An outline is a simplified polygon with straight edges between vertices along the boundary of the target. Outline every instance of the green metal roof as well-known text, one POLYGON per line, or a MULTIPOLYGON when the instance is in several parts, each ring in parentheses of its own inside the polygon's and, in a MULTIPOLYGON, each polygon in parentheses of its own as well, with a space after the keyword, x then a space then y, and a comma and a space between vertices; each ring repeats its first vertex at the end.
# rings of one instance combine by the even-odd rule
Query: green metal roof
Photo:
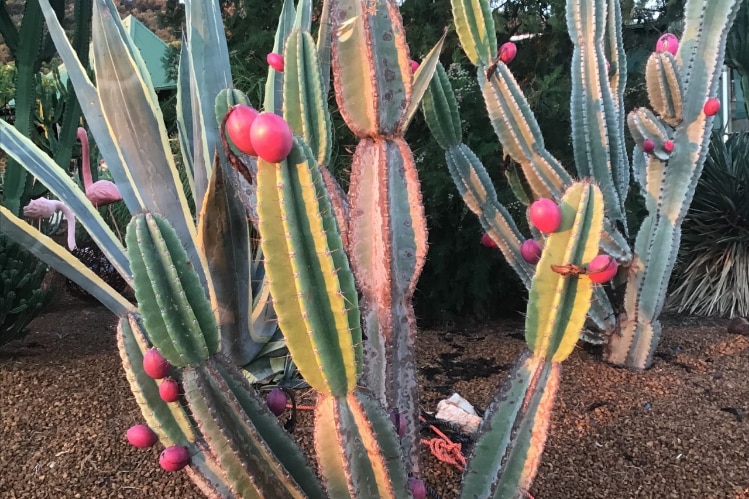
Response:
POLYGON ((167 89, 172 89, 176 87, 176 82, 172 79, 167 78, 163 65, 162 60, 166 55, 168 48, 167 44, 136 18, 129 14, 122 22, 125 29, 139 50, 149 72, 154 87, 156 91, 167 89))

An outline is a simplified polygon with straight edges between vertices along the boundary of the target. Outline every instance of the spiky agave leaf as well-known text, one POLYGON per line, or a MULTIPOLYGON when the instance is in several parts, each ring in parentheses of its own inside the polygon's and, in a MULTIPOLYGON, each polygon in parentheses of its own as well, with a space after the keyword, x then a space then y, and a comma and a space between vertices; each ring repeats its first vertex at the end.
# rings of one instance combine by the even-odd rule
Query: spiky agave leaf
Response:
POLYGON ((684 222, 678 267, 672 284, 671 307, 680 312, 687 312, 699 315, 731 317, 749 315, 749 198, 746 193, 749 188, 749 133, 742 133, 731 136, 725 144, 719 132, 715 132, 711 138, 710 147, 702 176, 696 188, 693 202, 684 222))

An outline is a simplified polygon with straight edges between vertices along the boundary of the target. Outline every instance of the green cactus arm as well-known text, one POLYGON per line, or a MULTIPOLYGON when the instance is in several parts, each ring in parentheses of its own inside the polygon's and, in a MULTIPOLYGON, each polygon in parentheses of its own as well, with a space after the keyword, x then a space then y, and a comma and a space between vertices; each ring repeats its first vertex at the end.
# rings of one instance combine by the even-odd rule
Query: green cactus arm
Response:
POLYGON ((668 124, 675 127, 682 121, 683 95, 682 81, 677 60, 671 53, 667 52, 654 52, 648 59, 646 67, 646 83, 649 100, 654 111, 668 124))
POLYGON ((223 89, 232 86, 231 68, 219 3, 199 0, 185 0, 186 34, 189 46, 190 70, 191 77, 194 81, 191 86, 194 135, 195 142, 193 152, 194 182, 194 199, 197 206, 201 206, 210 176, 214 157, 217 151, 221 152, 221 142, 214 109, 216 95, 223 89))
POLYGON ((654 155, 662 161, 668 160, 671 154, 664 149, 664 143, 673 138, 660 119, 653 114, 653 112, 646 108, 636 108, 628 114, 627 122, 630 131, 637 145, 642 148, 643 144, 646 139, 653 141, 655 148, 652 153, 654 155))
POLYGON ((387 414, 371 397, 357 391, 343 397, 319 396, 315 410, 315 447, 321 472, 328 490, 330 497, 364 499, 408 497, 406 477, 399 455, 399 447, 392 422, 387 414))
POLYGON ((567 2, 567 24, 574 47, 572 62, 572 73, 571 119, 573 146, 576 166, 579 178, 594 177, 603 193, 607 208, 607 215, 611 221, 620 221, 626 226, 623 199, 614 181, 614 172, 628 167, 626 156, 622 157, 623 148, 620 122, 609 81, 604 50, 604 41, 607 22, 607 3, 593 0, 575 0, 567 2))
POLYGON ((422 111, 428 126, 435 139, 444 150, 452 146, 456 146, 462 142, 462 134, 461 123, 457 101, 451 84, 443 66, 439 63, 422 102, 422 111))
MULTIPOLYGON (((365 371, 365 383, 386 407, 414 415, 418 413, 418 397, 415 360, 413 355, 416 325, 411 305, 415 286, 426 259, 427 230, 417 171, 411 151, 402 138, 393 140, 365 139, 360 141, 353 157, 349 197, 351 217, 349 227, 350 244, 348 249, 352 267, 363 297, 364 307, 364 325, 368 340, 365 346, 368 361, 365 371)), ((418 430, 416 421, 409 418, 407 422, 407 435, 402 439, 407 457, 412 463, 416 463, 418 448, 418 430)))
POLYGON ((573 351, 590 305, 593 283, 586 275, 565 276, 552 269, 551 264, 584 266, 597 255, 603 223, 604 202, 600 190, 593 183, 581 182, 572 185, 566 192, 561 201, 562 221, 560 229, 547 238, 541 259, 538 263, 529 294, 529 301, 526 318, 526 341, 535 355, 548 357, 555 362, 562 362, 573 351))
POLYGON ((0 206, 0 231, 45 263, 70 279, 83 288, 115 314, 120 315, 134 311, 135 307, 97 275, 83 264, 68 251, 54 241, 11 213, 6 207, 0 206))
POLYGON ((312 12, 312 4, 311 0, 299 0, 298 4, 297 4, 294 28, 299 30, 308 32, 311 30, 312 12))
POLYGON ((237 196, 233 195, 227 179, 224 165, 217 163, 213 168, 199 217, 198 236, 199 249, 203 254, 208 264, 209 271, 207 277, 211 284, 208 288, 214 291, 209 296, 218 323, 222 353, 239 366, 248 364, 262 347, 262 343, 257 343, 248 330, 253 326, 249 316, 252 311, 253 299, 251 285, 251 262, 246 255, 251 254, 250 235, 245 209, 237 196))
POLYGON ((496 31, 491 8, 488 0, 451 0, 452 10, 456 28, 462 48, 471 62, 473 64, 481 69, 491 64, 497 56, 497 48, 496 31))
POLYGON ((228 497, 231 491, 223 482, 222 472, 213 454, 198 443, 199 436, 195 432, 191 421, 182 405, 164 402, 159 395, 158 386, 160 382, 149 377, 142 369, 143 355, 149 346, 141 326, 136 316, 129 314, 119 320, 117 332, 117 342, 126 377, 146 423, 157 435, 163 445, 180 445, 188 447, 191 457, 188 472, 196 485, 208 496, 228 497))
POLYGON ((448 167, 459 192, 468 208, 478 216, 482 226, 497 245, 508 263, 514 270, 528 288, 534 273, 534 268, 523 259, 520 250, 520 246, 525 239, 506 209, 497 199, 495 190, 486 170, 474 153, 463 143, 446 150, 445 155, 448 167))
MULTIPOLYGON (((264 102, 264 110, 283 116, 283 94, 284 74, 277 71, 269 66, 265 89, 264 102)), ((273 48, 274 53, 281 54, 285 53, 285 47, 286 39, 294 27, 296 12, 294 6, 293 0, 284 0, 283 6, 280 15, 273 48)))
POLYGON ((320 165, 319 169, 324 183, 329 196, 334 215, 336 219, 344 248, 348 248, 349 244, 349 225, 350 211, 347 196, 338 182, 325 165, 320 165))
POLYGON ((536 472, 547 436, 551 410, 558 390, 560 374, 560 364, 541 357, 530 355, 526 352, 518 361, 502 387, 487 408, 477 436, 475 446, 467 463, 460 497, 464 499, 482 497, 499 499, 521 497, 527 494, 536 472))
POLYGON ((321 392, 341 395, 353 391, 361 364, 361 335, 357 295, 327 195, 310 149, 297 139, 288 158, 280 164, 258 161, 258 211, 260 222, 261 246, 266 259, 266 269, 280 327, 287 339, 289 350, 301 374, 312 387, 321 392))
POLYGON ((135 398, 145 419, 145 423, 157 434, 161 442, 165 445, 188 445, 196 441, 197 436, 185 411, 179 404, 172 404, 162 401, 158 389, 160 381, 152 378, 143 370, 143 357, 149 346, 146 336, 137 316, 132 313, 120 318, 117 330, 117 343, 125 374, 135 398))
POLYGON ((197 273, 193 269, 176 233, 167 220, 159 215, 146 213, 138 215, 131 220, 126 233, 127 250, 130 257, 135 285, 135 292, 150 340, 174 366, 183 366, 199 362, 216 352, 219 346, 216 320, 197 273))
MULTIPOLYGON (((749 95, 749 5, 744 1, 731 29, 728 35, 726 48, 725 63, 739 73, 741 80, 741 87, 745 96, 749 95)), ((745 97, 744 104, 748 116, 749 114, 749 98, 745 97)))
POLYGON ((85 196, 80 189, 64 170, 58 167, 51 158, 36 147, 31 140, 25 137, 17 130, 0 119, 0 146, 11 158, 37 178, 56 196, 75 213, 77 218, 123 278, 132 285, 132 279, 129 262, 124 249, 118 238, 104 221, 99 212, 85 196))
MULTIPOLYGON (((37 104, 37 95, 36 74, 39 69, 39 58, 41 50, 43 35, 43 18, 39 2, 29 1, 25 3, 24 12, 19 33, 16 57, 15 102, 15 127, 24 137, 31 137, 34 129, 34 114, 37 104)), ((7 164, 4 178, 2 203, 18 216, 21 212, 21 202, 27 182, 28 172, 12 159, 7 164)))
POLYGON ((413 117, 420 106, 421 102, 430 86, 436 70, 437 66, 441 66, 439 59, 447 33, 446 31, 440 39, 423 60, 416 71, 413 76, 413 88, 412 97, 406 110, 405 116, 401 126, 401 134, 405 133, 413 117))
POLYGON ((332 132, 330 115, 327 104, 327 97, 324 92, 318 57, 313 37, 306 31, 293 29, 286 41, 284 56, 283 109, 284 118, 295 133, 303 138, 306 144, 310 146, 317 159, 318 164, 329 164, 332 148, 332 132))
POLYGON ((333 0, 330 17, 336 20, 334 27, 336 31, 332 39, 332 63, 336 97, 341 114, 351 131, 360 138, 381 134, 386 136, 395 134, 400 127, 412 93, 408 49, 399 11, 393 0, 381 2, 362 2, 358 0, 333 0))
POLYGON ((251 387, 237 370, 217 357, 199 366, 185 368, 182 377, 186 400, 208 447, 221 465, 225 481, 234 496, 252 498, 285 498, 322 497, 321 487, 314 474, 305 463, 301 452, 281 427, 277 420, 257 397, 251 387), (303 480, 298 481, 290 473, 290 469, 303 480))
POLYGON ((187 40, 183 32, 181 44, 177 78, 177 88, 176 105, 178 138, 183 161, 186 169, 190 189, 193 199, 195 199, 194 162, 194 139, 193 110, 190 73, 191 74, 187 40))

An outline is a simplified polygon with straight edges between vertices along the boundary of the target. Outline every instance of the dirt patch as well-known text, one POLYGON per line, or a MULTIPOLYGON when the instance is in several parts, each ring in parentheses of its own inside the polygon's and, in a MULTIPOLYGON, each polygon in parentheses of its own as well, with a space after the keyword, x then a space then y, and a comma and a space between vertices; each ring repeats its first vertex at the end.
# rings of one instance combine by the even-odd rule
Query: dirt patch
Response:
MULTIPOLYGON (((579 346, 564 366, 560 391, 552 417, 549 441, 531 493, 536 499, 581 497, 588 498, 749 498, 749 338, 726 333, 727 321, 674 317, 667 317, 664 337, 652 368, 644 372, 632 372, 602 364, 597 349, 579 346)), ((124 436, 128 427, 143 420, 123 374, 114 340, 116 319, 103 308, 65 295, 53 309, 32 323, 30 336, 0 349, 0 485, 3 498, 202 498, 183 473, 164 473, 157 465, 159 449, 137 450, 128 445, 124 436)), ((523 349, 521 321, 508 321, 462 330, 421 332, 418 343, 419 375, 422 386, 422 407, 429 412, 439 400, 457 391, 480 409, 485 407, 523 349)), ((424 449, 425 480, 444 499, 456 497, 461 474, 452 466, 437 461, 424 449)), ((301 441, 310 441, 312 429, 308 418, 301 418, 294 435, 301 441)))

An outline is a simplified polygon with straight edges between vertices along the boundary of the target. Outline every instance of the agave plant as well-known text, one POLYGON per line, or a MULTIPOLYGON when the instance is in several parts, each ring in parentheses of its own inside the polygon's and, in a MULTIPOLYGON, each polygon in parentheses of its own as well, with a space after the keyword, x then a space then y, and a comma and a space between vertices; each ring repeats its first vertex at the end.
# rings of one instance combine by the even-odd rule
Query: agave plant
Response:
POLYGON ((671 286, 670 306, 680 312, 685 312, 706 316, 732 317, 749 315, 749 131, 731 135, 725 142, 721 133, 716 131, 711 138, 710 147, 703 173, 696 188, 693 202, 685 218, 678 264, 671 286))

